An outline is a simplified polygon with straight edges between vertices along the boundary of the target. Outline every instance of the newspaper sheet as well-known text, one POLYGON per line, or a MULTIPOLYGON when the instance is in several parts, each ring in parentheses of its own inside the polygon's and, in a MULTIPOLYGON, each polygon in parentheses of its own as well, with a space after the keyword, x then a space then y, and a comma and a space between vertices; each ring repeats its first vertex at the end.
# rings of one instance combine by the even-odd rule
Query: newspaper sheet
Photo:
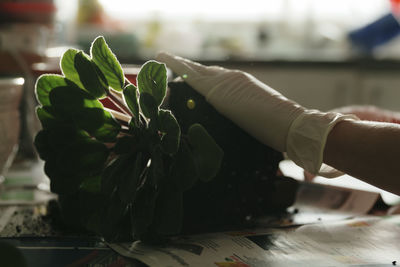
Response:
POLYGON ((165 247, 149 247, 139 242, 131 243, 109 244, 112 248, 122 255, 137 259, 150 266, 180 267, 185 266, 241 267, 252 267, 271 266, 275 267, 290 266, 392 266, 400 262, 400 216, 384 217, 368 217, 306 225, 291 230, 275 229, 259 229, 255 231, 228 232, 178 238, 165 247))
POLYGON ((289 220, 272 221, 270 217, 258 219, 258 228, 232 232, 225 232, 179 237, 164 247, 153 247, 144 245, 140 242, 111 244, 109 246, 122 255, 127 257, 134 258, 150 266, 180 267, 184 266, 251 267, 266 266, 341 266, 371 264, 392 264, 400 254, 400 248, 397 244, 400 239, 400 216, 390 220, 379 217, 366 217, 350 220, 356 216, 364 216, 372 207, 379 197, 379 193, 367 191, 303 182, 299 187, 293 209, 300 210, 289 220), (281 226, 298 226, 296 227, 282 228, 281 226))
POLYGON ((311 183, 307 182, 301 182, 297 192, 296 199, 294 205, 288 209, 289 213, 296 214, 276 219, 274 215, 264 216, 256 219, 257 224, 261 227, 271 226, 274 227, 282 227, 330 221, 335 221, 365 214, 371 210, 380 197, 380 193, 361 190, 322 184, 311 183))
POLYGON ((343 219, 365 214, 369 212, 380 197, 380 193, 335 186, 305 182, 300 184, 297 194, 296 200, 292 208, 299 211, 290 223, 292 224, 299 225, 313 223, 323 221, 329 221, 343 219))

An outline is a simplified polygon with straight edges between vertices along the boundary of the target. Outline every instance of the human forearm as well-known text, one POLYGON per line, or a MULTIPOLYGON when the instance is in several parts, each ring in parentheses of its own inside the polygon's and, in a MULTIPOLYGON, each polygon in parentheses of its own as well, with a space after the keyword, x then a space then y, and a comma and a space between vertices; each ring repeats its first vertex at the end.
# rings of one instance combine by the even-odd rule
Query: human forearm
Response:
POLYGON ((333 128, 328 136, 324 152, 324 162, 329 165, 338 169, 346 173, 383 189, 400 195, 400 162, 397 155, 400 150, 400 126, 396 124, 359 121, 344 121, 339 123, 333 128))

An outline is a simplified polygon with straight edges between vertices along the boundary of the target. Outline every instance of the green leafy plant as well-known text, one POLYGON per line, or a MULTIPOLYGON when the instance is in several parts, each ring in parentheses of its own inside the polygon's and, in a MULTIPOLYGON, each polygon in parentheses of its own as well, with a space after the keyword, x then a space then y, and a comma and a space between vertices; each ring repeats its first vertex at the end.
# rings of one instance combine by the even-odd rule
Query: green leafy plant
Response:
POLYGON ((35 137, 35 145, 40 156, 45 162, 45 172, 50 179, 51 190, 59 195, 59 199, 65 221, 76 226, 82 226, 103 236, 108 240, 137 239, 154 242, 162 237, 178 234, 182 226, 183 207, 182 193, 189 189, 199 180, 206 182, 212 179, 217 173, 223 157, 222 150, 200 124, 194 124, 183 134, 177 121, 171 111, 160 108, 167 90, 167 72, 164 64, 154 61, 148 61, 141 68, 137 77, 137 87, 126 79, 120 64, 102 37, 97 37, 92 44, 89 56, 80 50, 70 49, 64 53, 60 63, 63 75, 45 74, 39 77, 36 84, 36 96, 40 104, 36 111, 43 128, 35 137), (105 108, 100 100, 109 99, 116 108, 112 109, 105 108))

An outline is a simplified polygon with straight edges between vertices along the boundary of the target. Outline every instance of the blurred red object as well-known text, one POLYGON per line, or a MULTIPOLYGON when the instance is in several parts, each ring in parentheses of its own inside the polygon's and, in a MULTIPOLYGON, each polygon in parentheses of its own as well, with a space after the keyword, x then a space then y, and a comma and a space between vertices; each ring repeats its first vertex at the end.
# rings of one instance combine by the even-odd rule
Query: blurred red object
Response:
POLYGON ((390 0, 391 4, 392 13, 394 14, 397 19, 399 19, 400 15, 400 0, 390 0))
POLYGON ((13 1, 0 1, 0 22, 4 22, 8 23, 13 22, 31 22, 51 24, 54 20, 54 16, 57 10, 55 4, 51 1, 47 1, 44 0, 40 1, 30 1, 26 2, 22 1, 17 2, 13 1))

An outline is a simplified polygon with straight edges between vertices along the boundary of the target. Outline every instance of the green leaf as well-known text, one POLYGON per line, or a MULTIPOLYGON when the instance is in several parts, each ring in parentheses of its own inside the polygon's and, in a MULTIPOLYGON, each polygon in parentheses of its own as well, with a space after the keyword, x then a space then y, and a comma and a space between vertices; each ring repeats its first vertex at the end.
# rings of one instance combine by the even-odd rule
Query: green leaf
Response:
POLYGON ((161 191, 157 199, 155 211, 155 216, 158 220, 154 220, 154 224, 153 226, 156 232, 161 235, 175 235, 180 233, 182 227, 183 213, 183 199, 182 192, 178 190, 173 184, 167 184, 161 191))
POLYGON ((76 70, 75 65, 75 57, 79 52, 79 50, 73 49, 68 49, 63 55, 61 61, 61 69, 65 77, 72 81, 76 84, 81 88, 85 88, 81 82, 79 75, 76 70))
POLYGON ((35 86, 35 93, 38 101, 41 105, 46 106, 50 105, 49 95, 51 90, 57 87, 64 87, 68 86, 67 81, 64 77, 60 75, 50 74, 42 74, 37 80, 35 86))
POLYGON ((107 199, 104 195, 99 194, 97 190, 98 183, 100 176, 85 178, 81 184, 80 191, 77 198, 77 206, 79 210, 81 225, 85 226, 85 228, 91 232, 97 233, 101 233, 101 226, 103 222, 104 209, 107 199))
POLYGON ((79 76, 79 78, 84 87, 93 97, 98 98, 102 98, 106 96, 108 92, 108 84, 104 76, 95 64, 82 52, 78 52, 75 56, 74 62, 74 66, 79 76))
POLYGON ((85 92, 86 93, 82 95, 84 96, 83 103, 83 107, 88 108, 95 108, 102 109, 104 108, 100 101, 94 98, 90 95, 85 92))
POLYGON ((58 129, 72 128, 77 131, 75 124, 73 120, 67 119, 57 116, 57 114, 54 110, 53 106, 44 106, 42 107, 37 107, 36 110, 36 114, 40 121, 42 125, 43 129, 49 129, 53 130, 58 129))
POLYGON ((127 205, 124 205, 119 199, 117 194, 113 194, 111 197, 108 208, 109 208, 108 218, 115 223, 112 224, 115 225, 122 220, 124 216, 127 211, 127 205))
POLYGON ((58 160, 58 167, 60 172, 73 176, 82 174, 83 175, 92 176, 98 173, 103 169, 109 154, 108 148, 102 143, 89 138, 87 139, 78 140, 71 144, 62 151, 58 160))
POLYGON ((159 130, 162 134, 161 145, 162 151, 168 154, 173 154, 178 151, 181 133, 180 127, 176 119, 170 111, 164 110, 160 110, 158 119, 159 125, 159 130))
POLYGON ((122 154, 131 153, 137 151, 140 144, 139 142, 140 142, 137 137, 127 136, 123 136, 119 138, 118 138, 114 147, 114 152, 117 154, 122 154))
POLYGON ((139 108, 137 96, 137 88, 132 84, 130 84, 126 86, 123 91, 124 100, 127 104, 134 117, 134 123, 136 127, 139 127, 139 119, 140 121, 139 114, 139 108))
POLYGON ((45 106, 43 107, 37 107, 36 110, 36 114, 39 119, 41 123, 43 128, 49 128, 56 127, 63 124, 63 122, 57 119, 52 108, 53 107, 45 106))
POLYGON ((77 114, 74 119, 79 127, 87 131, 88 133, 93 134, 96 130, 104 125, 105 121, 104 110, 99 108, 81 108, 77 114))
POLYGON ((92 133, 95 138, 100 141, 107 142, 114 142, 116 139, 121 129, 121 125, 111 116, 111 114, 106 111, 102 111, 104 112, 105 120, 103 125, 92 133))
POLYGON ((147 231, 152 222, 153 222, 155 205, 158 193, 155 187, 147 183, 146 183, 141 187, 139 188, 136 194, 135 199, 132 206, 131 212, 132 234, 135 239, 140 239, 147 231))
POLYGON ((154 61, 147 61, 141 68, 138 74, 137 79, 137 84, 140 94, 145 92, 153 96, 158 107, 161 104, 165 96, 167 85, 167 73, 166 69, 165 64, 154 61))
POLYGON ((110 195, 115 191, 117 190, 120 174, 125 168, 124 163, 125 163, 124 158, 125 157, 119 157, 115 159, 104 169, 102 176, 101 187, 101 191, 105 194, 110 195))
POLYGON ((222 162, 223 156, 223 152, 221 148, 216 144, 214 140, 200 124, 194 124, 189 127, 188 134, 189 141, 193 149, 193 154, 199 173, 199 178, 203 181, 208 181, 215 177, 219 170, 222 162))
POLYGON ((72 124, 64 124, 57 127, 49 128, 48 141, 54 151, 62 152, 64 148, 71 146, 74 143, 90 139, 87 133, 83 131, 78 129, 72 124))
POLYGON ((109 85, 116 91, 122 91, 124 83, 124 76, 122 68, 116 57, 110 49, 105 41, 104 37, 100 36, 93 41, 90 51, 93 60, 101 70, 107 80, 109 85))
POLYGON ((34 145, 38 153, 40 158, 43 160, 47 160, 51 158, 55 153, 56 155, 56 151, 53 150, 49 143, 49 131, 47 130, 40 130, 35 137, 34 141, 34 145))
POLYGON ((51 109, 54 110, 55 114, 64 118, 77 118, 77 116, 80 116, 83 111, 88 108, 103 109, 103 107, 101 103, 87 92, 75 86, 65 86, 61 87, 57 87, 52 90, 49 95, 50 104, 52 105, 51 109))
POLYGON ((153 120, 153 122, 156 122, 157 121, 158 113, 158 106, 153 96, 147 93, 141 93, 140 96, 139 100, 140 106, 144 115, 151 120, 153 120))
POLYGON ((192 153, 187 143, 183 140, 182 140, 175 158, 175 161, 172 166, 170 177, 178 187, 178 189, 182 192, 190 188, 195 184, 199 177, 197 166, 192 153))
POLYGON ((134 157, 129 157, 129 162, 127 162, 124 173, 121 175, 119 184, 118 193, 122 203, 126 204, 131 203, 134 199, 139 185, 140 179, 141 174, 143 170, 143 153, 139 153, 134 157))
MULTIPOLYGON (((80 139, 66 143, 62 146, 57 146, 59 152, 45 162, 45 172, 51 180, 51 191, 60 194, 70 194, 76 192, 80 187, 82 182, 89 177, 94 177, 99 175, 108 156, 108 149, 101 143, 88 138, 84 139, 80 139)), ((54 146, 54 132, 53 137, 49 137, 50 143, 54 146)), ((61 139, 59 142, 63 142, 61 139)))
MULTIPOLYGON (((105 208, 105 215, 102 216, 102 228, 101 233, 107 241, 111 242, 117 240, 120 236, 122 225, 121 225, 126 217, 124 216, 128 211, 128 206, 123 204, 119 198, 117 194, 113 193, 109 199, 106 203, 105 208)), ((122 237, 125 238, 127 237, 122 237)))
POLYGON ((124 154, 119 156, 103 171, 101 187, 103 193, 110 195, 116 191, 121 201, 125 203, 132 201, 135 195, 139 180, 145 166, 143 164, 143 156, 141 152, 137 154, 124 154))
POLYGON ((44 128, 52 127, 56 127, 69 121, 76 124, 79 128, 83 129, 99 140, 106 142, 114 141, 121 128, 120 124, 118 123, 108 111, 104 110, 101 103, 86 92, 75 86, 64 86, 55 88, 50 92, 49 97, 51 107, 37 108, 37 114, 44 128))
POLYGON ((50 104, 52 105, 52 108, 55 112, 56 116, 59 116, 63 118, 72 118, 77 115, 84 106, 84 99, 87 94, 82 90, 76 87, 61 86, 63 87, 57 87, 52 90, 49 95, 50 104))
POLYGON ((78 191, 80 185, 84 177, 80 175, 68 175, 62 172, 60 172, 58 167, 57 158, 46 160, 44 168, 45 174, 49 177, 50 181, 50 188, 52 192, 59 194, 72 194, 78 191))
MULTIPOLYGON (((58 196, 57 203, 58 201, 60 207, 62 207, 60 210, 60 214, 62 219, 66 226, 70 227, 73 229, 79 228, 81 227, 80 222, 81 221, 79 216, 81 213, 80 209, 81 203, 82 203, 80 198, 79 197, 79 192, 75 192, 69 195, 67 191, 65 194, 59 194, 58 196)), ((50 185, 52 186, 52 182, 50 185)))
POLYGON ((89 177, 85 177, 81 183, 79 188, 87 192, 94 193, 99 193, 101 190, 101 177, 100 175, 96 175, 96 176, 89 177))
POLYGON ((158 147, 155 147, 151 152, 151 160, 147 177, 147 181, 146 182, 150 184, 155 186, 159 184, 164 181, 165 173, 164 163, 163 159, 163 155, 158 147))
POLYGON ((100 141, 107 142, 111 142, 115 141, 118 134, 121 128, 121 126, 112 116, 109 112, 101 108, 84 108, 76 115, 75 120, 78 126, 86 131, 100 141))
POLYGON ((106 79, 101 71, 93 61, 85 54, 81 51, 74 49, 68 49, 64 54, 61 60, 61 67, 62 71, 66 78, 70 80, 83 89, 89 92, 93 96, 97 98, 102 98, 107 94, 108 90, 108 84, 106 79))

